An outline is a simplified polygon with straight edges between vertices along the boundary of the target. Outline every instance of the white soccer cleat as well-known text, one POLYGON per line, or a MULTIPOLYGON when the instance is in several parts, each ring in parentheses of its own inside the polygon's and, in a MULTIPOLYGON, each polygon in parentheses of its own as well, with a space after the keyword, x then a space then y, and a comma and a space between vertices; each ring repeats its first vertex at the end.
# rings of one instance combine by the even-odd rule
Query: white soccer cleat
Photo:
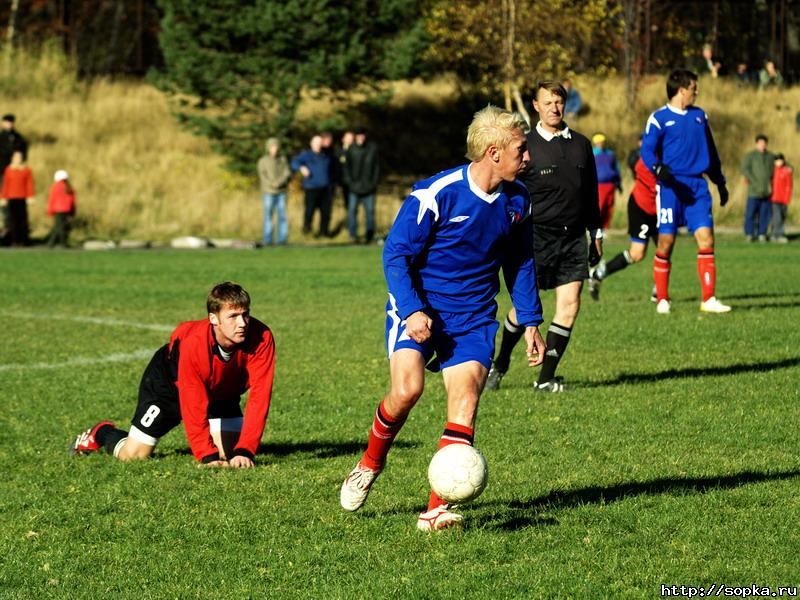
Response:
POLYGON ((417 529, 420 531, 437 531, 452 527, 459 527, 463 525, 463 516, 459 514, 448 511, 450 505, 444 504, 420 514, 417 523, 417 529))
POLYGON ((362 507, 365 503, 371 487, 380 472, 364 466, 359 462, 344 481, 340 493, 340 502, 343 509, 352 512, 357 510, 362 507))
POLYGON ((557 393, 564 392, 565 389, 560 377, 543 383, 534 382, 533 389, 538 392, 546 392, 557 393))
POLYGON ((669 314, 671 309, 671 304, 669 300, 665 299, 658 300, 656 307, 656 312, 659 314, 669 314))
POLYGON ((701 302, 700 309, 701 312, 712 313, 725 313, 731 311, 731 307, 722 303, 717 300, 715 296, 711 296, 707 301, 701 302))

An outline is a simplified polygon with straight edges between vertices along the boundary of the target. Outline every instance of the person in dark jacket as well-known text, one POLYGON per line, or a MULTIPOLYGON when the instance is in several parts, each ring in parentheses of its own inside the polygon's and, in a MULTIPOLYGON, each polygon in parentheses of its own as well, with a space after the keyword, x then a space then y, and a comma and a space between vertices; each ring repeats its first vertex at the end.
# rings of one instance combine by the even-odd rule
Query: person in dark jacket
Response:
MULTIPOLYGON (((12 160, 13 153, 16 151, 22 152, 23 161, 27 161, 28 142, 20 133, 15 130, 15 116, 12 114, 5 114, 0 122, 0 185, 2 182, 2 175, 10 164, 12 160)), ((10 231, 12 227, 7 206, 0 206, 0 231, 6 230, 0 239, 0 244, 3 245, 10 243, 10 231)))
POLYGON ((331 178, 331 157, 322 151, 322 137, 314 134, 310 141, 310 149, 303 151, 292 159, 291 164, 292 171, 299 171, 303 177, 302 184, 305 196, 305 208, 303 228, 303 233, 308 234, 311 230, 313 215, 317 209, 320 213, 319 236, 328 237, 331 212, 331 196, 330 192, 331 178))
POLYGON ((355 132, 355 141, 347 150, 342 172, 343 180, 349 191, 348 202, 348 228, 351 242, 356 242, 358 229, 358 208, 359 204, 363 205, 365 214, 366 226, 366 243, 370 243, 374 239, 375 229, 375 205, 377 186, 379 178, 379 158, 377 145, 367 138, 367 133, 365 129, 359 127, 355 132))

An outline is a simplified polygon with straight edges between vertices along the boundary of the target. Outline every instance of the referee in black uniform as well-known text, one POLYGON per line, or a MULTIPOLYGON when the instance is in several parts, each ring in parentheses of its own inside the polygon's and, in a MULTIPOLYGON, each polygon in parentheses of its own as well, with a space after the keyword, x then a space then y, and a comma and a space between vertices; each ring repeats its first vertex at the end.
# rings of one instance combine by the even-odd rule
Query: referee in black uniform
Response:
MULTIPOLYGON (((559 81, 544 81, 537 84, 532 107, 538 114, 539 122, 528 134, 527 139, 531 160, 522 178, 531 195, 536 272, 539 289, 555 289, 556 307, 546 338, 547 351, 535 389, 540 391, 561 392, 564 387, 555 375, 558 364, 566 349, 580 308, 580 295, 584 280, 589 277, 587 261, 594 266, 602 256, 602 232, 598 201, 597 175, 591 144, 585 136, 569 129, 562 119, 567 92, 559 81)), ((513 348, 522 336, 525 328, 517 324, 515 310, 511 309, 505 320, 500 348, 488 376, 486 389, 496 390, 508 368, 513 348)))

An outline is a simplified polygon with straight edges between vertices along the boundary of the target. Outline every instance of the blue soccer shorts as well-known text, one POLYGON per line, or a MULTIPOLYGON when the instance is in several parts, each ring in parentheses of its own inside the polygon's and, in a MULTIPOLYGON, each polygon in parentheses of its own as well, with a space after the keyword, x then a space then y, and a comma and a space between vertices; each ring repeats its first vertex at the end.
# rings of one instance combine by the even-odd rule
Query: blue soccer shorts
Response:
POLYGON ((658 232, 664 234, 675 234, 678 228, 685 225, 691 234, 703 227, 713 228, 712 201, 706 180, 702 177, 694 177, 674 176, 674 183, 669 186, 659 184, 656 188, 656 201, 658 221, 658 232))
POLYGON ((385 333, 388 358, 398 349, 414 349, 422 354, 429 370, 435 371, 470 361, 478 361, 489 370, 494 355, 495 345, 495 337, 499 324, 495 319, 494 312, 484 315, 476 315, 472 313, 452 313, 428 310, 426 314, 433 320, 432 336, 421 345, 410 338, 406 330, 406 322, 399 316, 394 299, 390 294, 386 309, 387 315, 385 333))

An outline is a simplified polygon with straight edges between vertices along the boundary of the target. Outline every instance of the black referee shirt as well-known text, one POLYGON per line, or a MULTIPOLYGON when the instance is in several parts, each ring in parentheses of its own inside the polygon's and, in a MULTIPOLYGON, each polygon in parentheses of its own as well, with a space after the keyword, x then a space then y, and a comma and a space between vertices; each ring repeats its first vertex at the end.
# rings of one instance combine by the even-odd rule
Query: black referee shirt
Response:
POLYGON ((590 141, 584 136, 570 129, 571 138, 556 137, 547 142, 534 128, 526 135, 531 161, 521 179, 529 191, 532 201, 532 223, 575 231, 586 229, 592 230, 601 228, 596 167, 590 141))

